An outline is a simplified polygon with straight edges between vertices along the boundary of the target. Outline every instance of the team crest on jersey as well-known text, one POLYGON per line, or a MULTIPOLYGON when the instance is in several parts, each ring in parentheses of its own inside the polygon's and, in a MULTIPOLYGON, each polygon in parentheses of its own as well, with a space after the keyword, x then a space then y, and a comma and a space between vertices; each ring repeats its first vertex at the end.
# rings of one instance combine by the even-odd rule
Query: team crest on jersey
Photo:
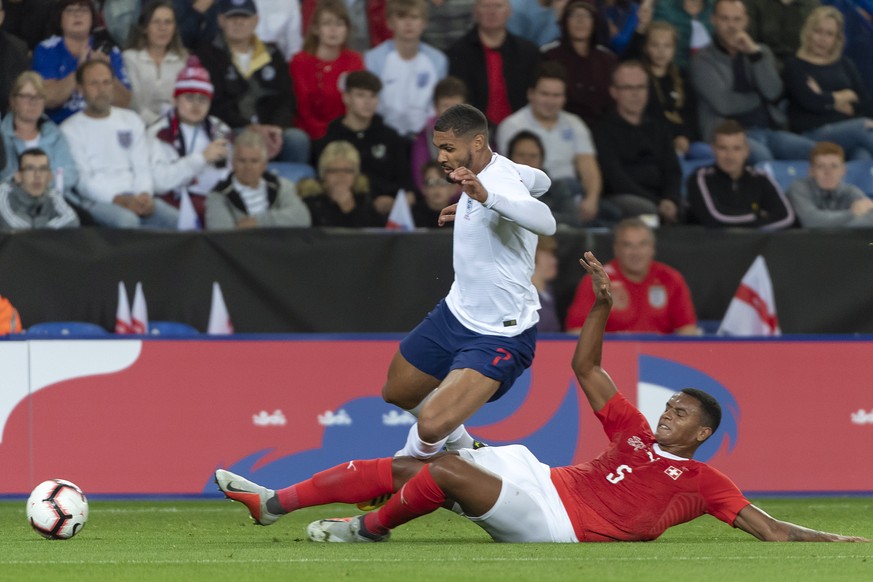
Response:
POLYGON ((666 305, 667 295, 665 287, 660 285, 654 285, 648 289, 648 297, 650 305, 655 308, 661 308, 666 305))
POLYGON ((374 158, 380 160, 384 158, 387 152, 387 147, 383 144, 376 144, 371 147, 371 152, 374 158))
POLYGON ((270 65, 267 65, 261 69, 261 77, 266 81, 271 81, 275 78, 276 74, 275 68, 270 65))
POLYGON ((637 451, 646 449, 646 445, 639 436, 633 436, 627 440, 627 443, 637 451))
POLYGON ((671 478, 675 481, 683 474, 683 471, 671 465, 664 472, 671 478))
POLYGON ((235 67, 232 65, 228 67, 225 75, 225 79, 228 81, 234 81, 237 79, 237 75, 235 67))
POLYGON ((572 141, 573 137, 573 132, 572 128, 566 128, 561 132, 561 136, 564 141, 572 141))
POLYGON ((426 87, 428 83, 430 78, 430 74, 426 72, 419 72, 416 78, 416 84, 419 89, 426 87))
POLYGON ((473 209, 472 199, 468 198, 466 205, 466 208, 464 218, 466 220, 470 220, 470 216, 473 209))
POLYGON ((129 149, 131 147, 133 139, 133 132, 130 130, 117 130, 117 136, 118 142, 121 147, 125 149, 129 149))

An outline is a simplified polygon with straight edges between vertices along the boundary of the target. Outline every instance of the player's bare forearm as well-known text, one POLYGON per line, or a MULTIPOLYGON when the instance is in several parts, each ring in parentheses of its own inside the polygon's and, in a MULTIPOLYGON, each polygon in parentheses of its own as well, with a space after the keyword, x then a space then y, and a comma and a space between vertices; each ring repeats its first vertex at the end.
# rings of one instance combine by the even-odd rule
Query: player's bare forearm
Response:
POLYGON ((617 391, 615 384, 601 366, 603 338, 606 324, 612 304, 609 279, 596 257, 589 250, 579 262, 590 274, 595 292, 595 302, 588 314, 582 327, 572 361, 573 369, 581 388, 595 411, 600 410, 617 391))
POLYGON ((750 504, 740 511, 734 523, 736 527, 763 541, 790 542, 869 542, 870 540, 857 536, 848 536, 815 530, 787 522, 775 519, 759 508, 750 504))

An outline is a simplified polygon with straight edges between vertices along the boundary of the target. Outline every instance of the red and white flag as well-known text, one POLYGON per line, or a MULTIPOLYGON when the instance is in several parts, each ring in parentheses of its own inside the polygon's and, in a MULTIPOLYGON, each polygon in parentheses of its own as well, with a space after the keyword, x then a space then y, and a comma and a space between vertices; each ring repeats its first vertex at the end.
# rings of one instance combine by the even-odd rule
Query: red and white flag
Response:
POLYGON ((781 336, 776 310, 772 281, 764 257, 759 255, 744 276, 730 304, 718 330, 717 335, 740 336, 781 336))
POLYGON ((118 286, 118 302, 116 314, 115 331, 116 334, 128 334, 132 333, 131 328, 131 313, 129 301, 123 281, 119 281, 118 286))
POLYGON ((146 303, 141 282, 137 282, 132 309, 131 326, 131 333, 136 334, 144 334, 148 333, 148 316, 146 303))
POLYGON ((414 230, 415 226, 410 206, 404 189, 400 189, 397 193, 390 212, 387 219, 386 229, 409 231, 414 230))
POLYGON ((233 325, 228 312, 219 283, 214 281, 212 289, 212 298, 209 319, 207 329, 207 334, 218 335, 225 335, 234 333, 233 325))

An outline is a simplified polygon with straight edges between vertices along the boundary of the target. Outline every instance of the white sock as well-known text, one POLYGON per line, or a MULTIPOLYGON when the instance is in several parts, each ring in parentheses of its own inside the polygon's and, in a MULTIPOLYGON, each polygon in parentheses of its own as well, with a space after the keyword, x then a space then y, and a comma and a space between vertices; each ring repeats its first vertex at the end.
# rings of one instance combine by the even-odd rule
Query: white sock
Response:
POLYGON ((427 443, 420 438, 418 431, 418 425, 417 423, 411 427, 407 437, 407 441, 403 448, 396 452, 394 456, 409 456, 420 459, 427 459, 434 456, 441 451, 446 442, 446 439, 441 439, 435 443, 427 443))
POLYGON ((446 449, 450 451, 458 450, 464 448, 473 448, 474 440, 472 437, 466 430, 463 424, 462 424, 453 431, 447 438, 446 445, 446 449))

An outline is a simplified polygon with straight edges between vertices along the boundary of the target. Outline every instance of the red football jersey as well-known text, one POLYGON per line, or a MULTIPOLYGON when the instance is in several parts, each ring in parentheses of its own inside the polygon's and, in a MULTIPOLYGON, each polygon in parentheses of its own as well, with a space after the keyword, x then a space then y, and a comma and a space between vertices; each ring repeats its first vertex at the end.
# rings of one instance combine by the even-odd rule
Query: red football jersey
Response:
MULTIPOLYGON (((641 282, 637 283, 626 278, 613 260, 603 266, 611 280, 613 304, 606 326, 606 332, 653 332, 668 334, 683 326, 697 323, 690 292, 684 279, 679 272, 665 264, 653 261, 647 277, 641 282)), ((594 295, 590 277, 584 276, 580 282, 566 316, 565 329, 576 329, 581 327, 594 302, 594 295)))
POLYGON ((610 441, 610 445, 600 456, 588 463, 551 469, 551 477, 567 511, 580 542, 654 540, 671 526, 689 521, 705 513, 732 525, 739 511, 750 503, 731 480, 715 469, 692 459, 684 459, 660 450, 644 416, 618 392, 597 414, 610 441))

